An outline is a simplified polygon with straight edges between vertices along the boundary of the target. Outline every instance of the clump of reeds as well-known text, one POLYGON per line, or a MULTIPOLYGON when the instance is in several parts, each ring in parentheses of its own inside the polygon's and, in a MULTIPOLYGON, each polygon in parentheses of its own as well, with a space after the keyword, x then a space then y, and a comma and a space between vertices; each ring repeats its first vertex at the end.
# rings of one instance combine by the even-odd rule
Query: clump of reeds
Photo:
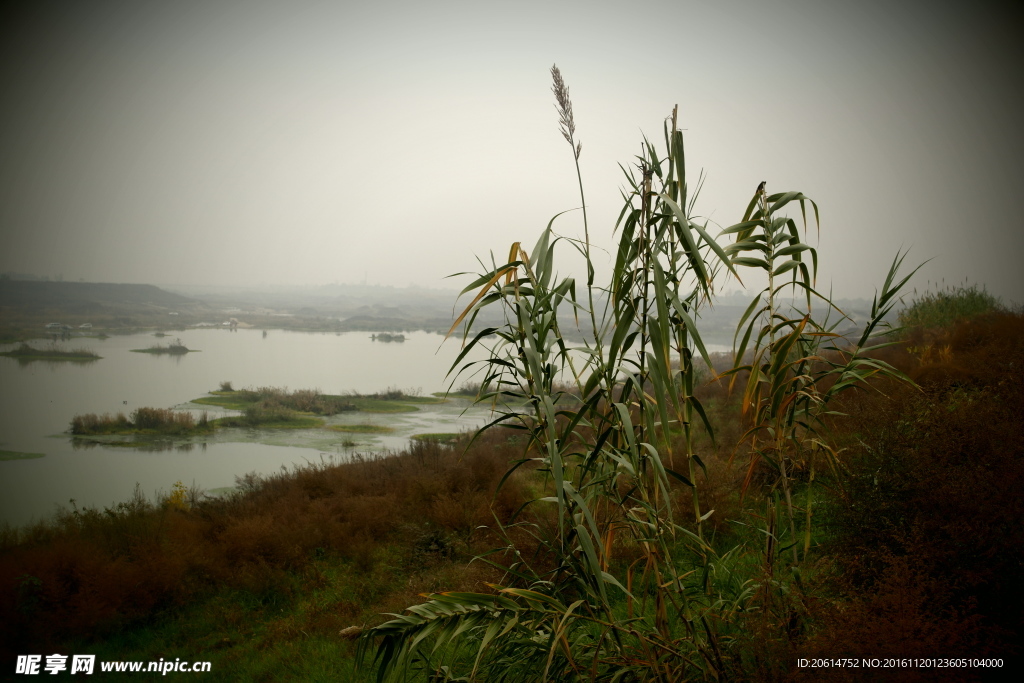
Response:
POLYGON ((448 395, 471 397, 469 398, 474 398, 480 395, 482 387, 482 382, 466 381, 460 385, 457 389, 450 391, 448 395))
POLYGON ((99 415, 92 413, 81 415, 74 415, 71 424, 71 433, 77 435, 104 434, 123 432, 132 428, 131 423, 123 413, 119 413, 115 416, 108 414, 99 415))
POLYGON ((303 419, 297 412, 280 405, 275 405, 262 402, 244 409, 244 421, 253 426, 270 423, 280 423, 297 422, 303 419))
POLYGON ((122 413, 115 415, 106 414, 100 415, 93 414, 75 415, 71 422, 71 434, 76 435, 96 435, 126 433, 144 433, 170 435, 181 435, 199 431, 207 431, 211 427, 205 412, 197 422, 190 412, 146 407, 140 407, 131 413, 130 419, 122 413))
POLYGON ((358 397, 365 398, 370 398, 380 400, 389 400, 393 401, 408 398, 413 398, 419 395, 419 391, 411 389, 404 390, 395 386, 391 386, 375 393, 363 395, 357 394, 358 397))
POLYGON ((323 394, 319 389, 310 389, 296 390, 290 392, 286 389, 274 387, 261 387, 254 389, 244 389, 236 392, 242 400, 256 403, 264 410, 270 410, 278 408, 320 415, 332 415, 356 409, 354 405, 341 396, 323 394))

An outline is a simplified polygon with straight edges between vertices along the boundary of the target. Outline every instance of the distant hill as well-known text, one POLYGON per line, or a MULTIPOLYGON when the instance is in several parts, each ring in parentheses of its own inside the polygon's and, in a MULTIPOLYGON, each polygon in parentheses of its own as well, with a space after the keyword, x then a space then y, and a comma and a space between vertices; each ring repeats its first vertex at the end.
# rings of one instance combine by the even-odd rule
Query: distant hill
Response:
POLYGON ((163 290, 153 285, 9 280, 0 280, 0 308, 17 310, 23 312, 48 310, 75 313, 84 313, 109 309, 148 307, 171 308, 196 303, 193 299, 163 290))

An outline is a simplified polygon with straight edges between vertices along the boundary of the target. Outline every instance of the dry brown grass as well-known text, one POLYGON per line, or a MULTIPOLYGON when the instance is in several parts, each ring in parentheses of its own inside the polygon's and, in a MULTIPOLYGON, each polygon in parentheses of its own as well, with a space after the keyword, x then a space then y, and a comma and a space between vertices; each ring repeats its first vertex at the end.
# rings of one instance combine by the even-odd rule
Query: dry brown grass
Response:
POLYGON ((921 389, 890 384, 879 388, 884 392, 863 392, 845 397, 840 407, 851 415, 836 424, 847 450, 844 456, 849 473, 840 481, 832 481, 840 494, 826 516, 828 535, 824 548, 831 560, 831 590, 841 597, 807 647, 821 652, 890 653, 905 656, 1011 656, 1017 649, 1016 639, 1024 628, 1024 590, 1019 569, 1024 561, 1024 500, 1019 493, 1024 485, 1024 398, 1020 369, 1024 363, 1024 316, 998 312, 959 323, 933 341, 948 352, 929 356, 899 348, 885 350, 886 360, 899 365, 920 383, 921 389))
POLYGON ((430 443, 413 443, 408 452, 391 457, 365 457, 344 465, 316 465, 272 476, 241 478, 239 493, 227 499, 206 499, 186 511, 152 504, 140 496, 113 509, 64 511, 53 521, 17 531, 7 530, 0 540, 0 612, 10 616, 0 621, 0 640, 9 648, 39 647, 76 635, 110 632, 226 587, 266 599, 287 599, 296 589, 296 575, 315 583, 315 558, 335 558, 370 576, 381 552, 389 545, 400 548, 414 575, 428 564, 444 574, 443 566, 451 564, 451 585, 415 586, 416 581, 437 580, 419 577, 408 586, 366 586, 363 602, 354 603, 349 610, 362 612, 386 594, 385 604, 405 605, 412 589, 483 588, 475 576, 484 569, 463 570, 469 555, 489 549, 496 540, 479 526, 493 524, 492 513, 506 519, 524 500, 522 477, 512 477, 492 503, 492 492, 515 452, 499 429, 465 453, 430 443))

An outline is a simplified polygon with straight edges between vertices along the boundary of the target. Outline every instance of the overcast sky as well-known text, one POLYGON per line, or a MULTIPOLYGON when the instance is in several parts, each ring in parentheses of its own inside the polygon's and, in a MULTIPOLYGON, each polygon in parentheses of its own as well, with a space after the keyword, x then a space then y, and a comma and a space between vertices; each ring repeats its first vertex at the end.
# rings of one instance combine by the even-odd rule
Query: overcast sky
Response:
MULTIPOLYGON (((571 152, 558 131, 548 69, 557 62, 571 90, 594 241, 607 247, 620 205, 621 163, 630 162, 644 134, 660 141, 663 121, 678 102, 690 176, 708 174, 697 210, 723 227, 738 221, 757 184, 766 179, 769 191, 800 190, 818 201, 822 218, 820 283, 842 296, 871 296, 898 248, 911 248, 910 262, 933 258, 917 281, 978 282, 1006 300, 1024 304, 1024 245, 1019 204, 1024 193, 1020 19, 990 3, 760 2, 391 2, 75 0, 28 3, 0 17, 0 271, 112 282, 231 284, 369 283, 447 287, 460 283, 442 279, 519 240, 530 245, 553 214, 579 205, 571 152)), ((564 234, 581 234, 577 211, 555 223, 564 234)))

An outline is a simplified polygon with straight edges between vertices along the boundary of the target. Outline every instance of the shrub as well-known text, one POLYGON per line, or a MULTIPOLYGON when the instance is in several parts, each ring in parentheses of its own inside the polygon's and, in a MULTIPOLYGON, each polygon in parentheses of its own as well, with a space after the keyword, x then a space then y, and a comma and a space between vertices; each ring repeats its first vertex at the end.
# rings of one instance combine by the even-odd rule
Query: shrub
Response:
POLYGON ((928 329, 945 328, 960 320, 986 313, 1005 310, 1000 300, 986 291, 983 286, 980 290, 976 284, 968 286, 951 287, 933 292, 927 292, 916 297, 911 304, 898 314, 899 325, 903 327, 928 329))

